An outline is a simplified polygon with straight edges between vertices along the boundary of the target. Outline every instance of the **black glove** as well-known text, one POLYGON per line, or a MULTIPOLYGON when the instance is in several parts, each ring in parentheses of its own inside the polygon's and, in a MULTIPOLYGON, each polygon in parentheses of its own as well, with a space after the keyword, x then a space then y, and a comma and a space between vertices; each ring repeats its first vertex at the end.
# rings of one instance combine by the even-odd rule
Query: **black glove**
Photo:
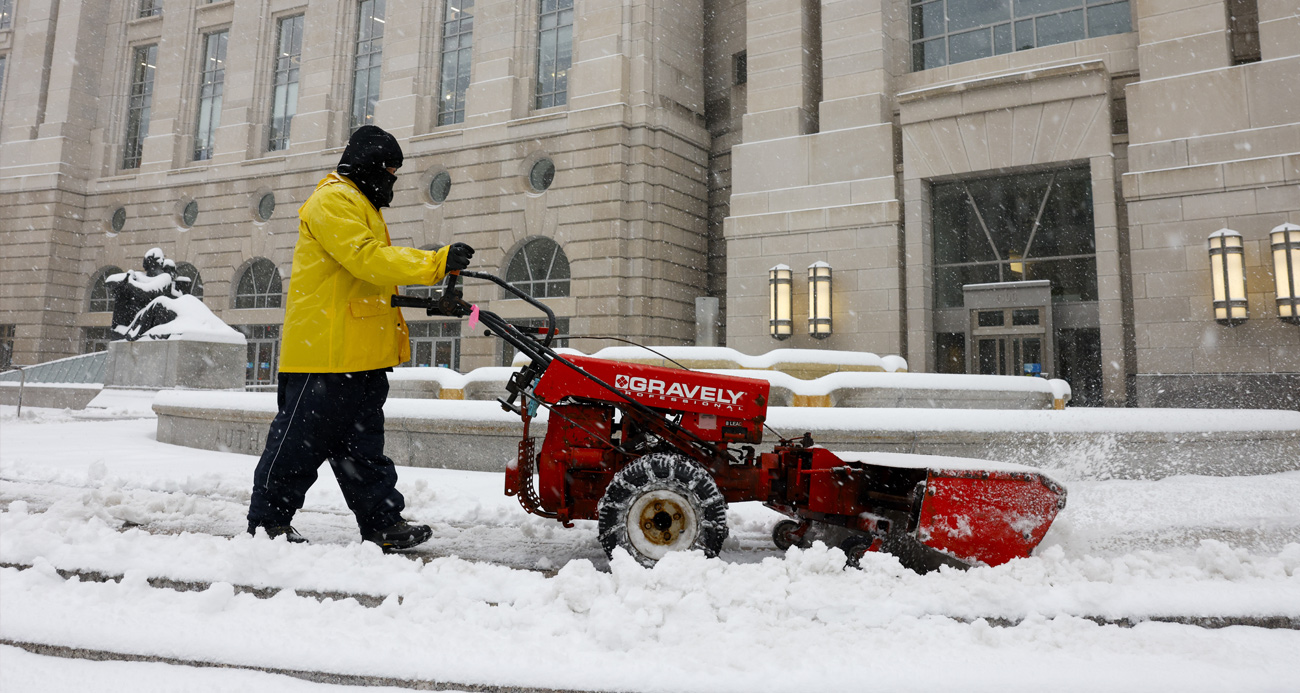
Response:
POLYGON ((446 262, 446 270, 448 273, 463 270, 467 268, 475 252, 473 248, 465 243, 458 242, 451 244, 448 252, 446 262))

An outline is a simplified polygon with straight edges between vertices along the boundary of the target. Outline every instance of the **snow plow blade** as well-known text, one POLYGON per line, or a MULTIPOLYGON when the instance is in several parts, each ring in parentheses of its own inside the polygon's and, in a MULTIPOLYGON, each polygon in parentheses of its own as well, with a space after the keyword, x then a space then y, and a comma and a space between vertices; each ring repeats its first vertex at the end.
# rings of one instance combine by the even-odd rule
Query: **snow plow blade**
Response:
MULTIPOLYGON (((975 459, 895 453, 837 453, 833 455, 862 471, 863 488, 857 492, 857 498, 882 498, 881 489, 893 487, 896 494, 911 486, 906 505, 907 522, 891 522, 880 540, 870 548, 894 554, 904 566, 922 573, 947 565, 958 568, 982 565, 996 566, 1017 558, 1028 557, 1043 539, 1066 500, 1066 489, 1038 469, 1020 465, 975 459)), ((882 504, 869 508, 868 514, 890 515, 882 504)))
POLYGON ((914 537, 922 544, 969 564, 999 565, 1015 558, 1028 557, 1044 537, 1056 515, 1065 506, 1066 490, 1037 470, 947 468, 942 466, 929 468, 914 537))

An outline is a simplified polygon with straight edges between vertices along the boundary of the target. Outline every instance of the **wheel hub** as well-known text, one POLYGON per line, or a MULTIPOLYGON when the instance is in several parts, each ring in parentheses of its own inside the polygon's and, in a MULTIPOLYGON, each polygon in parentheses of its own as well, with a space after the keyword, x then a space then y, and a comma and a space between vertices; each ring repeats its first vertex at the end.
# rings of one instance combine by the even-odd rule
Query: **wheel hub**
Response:
POLYGON ((647 492, 634 502, 628 514, 627 529, 632 545, 643 554, 658 559, 670 551, 685 550, 692 546, 698 533, 694 508, 686 498, 670 489, 656 489, 647 492))

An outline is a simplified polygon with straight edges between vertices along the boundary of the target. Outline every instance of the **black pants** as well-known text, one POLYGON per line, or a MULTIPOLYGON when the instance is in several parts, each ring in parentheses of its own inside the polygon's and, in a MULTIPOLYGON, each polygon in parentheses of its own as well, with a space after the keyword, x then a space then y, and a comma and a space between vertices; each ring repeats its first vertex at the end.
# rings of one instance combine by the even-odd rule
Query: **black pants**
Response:
POLYGON ((397 477, 393 462, 383 454, 384 432, 383 406, 389 390, 386 370, 328 374, 280 373, 278 388, 278 413, 270 426, 265 449, 256 468, 248 520, 262 527, 287 526, 303 504, 306 493, 317 478, 318 468, 328 458, 348 506, 354 513, 362 536, 396 524, 404 507, 404 498, 395 488, 397 477))

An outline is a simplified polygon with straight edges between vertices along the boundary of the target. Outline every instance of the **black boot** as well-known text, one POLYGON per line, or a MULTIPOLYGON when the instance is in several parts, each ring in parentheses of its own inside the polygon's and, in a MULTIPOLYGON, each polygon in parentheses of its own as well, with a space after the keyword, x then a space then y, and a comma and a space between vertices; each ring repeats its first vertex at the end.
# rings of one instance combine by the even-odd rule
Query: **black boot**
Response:
POLYGON ((363 540, 378 544, 386 552, 397 551, 411 548, 427 541, 433 535, 430 527, 426 525, 414 525, 403 519, 395 524, 385 529, 362 536, 363 540))
MULTIPOLYGON (((285 536, 289 543, 302 544, 308 543, 308 540, 297 532, 292 526, 284 525, 285 526, 263 527, 268 538, 274 539, 280 536, 285 536)), ((250 522, 248 529, 249 534, 255 536, 259 525, 250 522)))

